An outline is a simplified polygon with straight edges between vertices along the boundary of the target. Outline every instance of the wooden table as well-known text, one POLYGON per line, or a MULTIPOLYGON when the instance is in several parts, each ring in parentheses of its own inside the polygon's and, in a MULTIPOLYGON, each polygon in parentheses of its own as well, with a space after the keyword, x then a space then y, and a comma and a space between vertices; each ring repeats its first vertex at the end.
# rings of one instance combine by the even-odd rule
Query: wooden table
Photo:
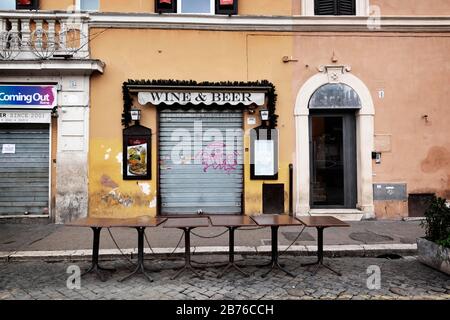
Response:
POLYGON ((87 271, 82 274, 82 276, 90 272, 95 272, 102 281, 106 280, 102 273, 99 271, 114 271, 114 269, 110 269, 99 266, 99 255, 100 233, 102 228, 125 227, 130 227, 135 228, 138 232, 138 261, 136 269, 129 275, 118 281, 123 281, 139 271, 141 271, 148 280, 152 281, 151 277, 146 274, 144 264, 144 243, 145 227, 155 227, 164 222, 167 218, 156 218, 145 216, 141 217, 124 219, 112 218, 99 218, 89 217, 80 219, 66 224, 66 226, 89 227, 93 230, 93 242, 92 265, 87 271))
POLYGON ((250 226, 256 226, 256 224, 250 217, 242 215, 229 215, 225 216, 221 215, 211 215, 209 216, 212 226, 220 227, 224 227, 228 228, 229 234, 229 262, 223 271, 218 277, 219 279, 232 267, 244 275, 248 277, 249 275, 242 270, 235 264, 234 259, 234 240, 235 230, 241 227, 250 226))
POLYGON ((112 269, 99 266, 99 255, 100 237, 101 229, 110 227, 114 223, 116 219, 87 217, 70 222, 65 224, 66 226, 75 227, 90 227, 93 232, 93 239, 92 260, 91 267, 80 276, 83 276, 91 272, 95 272, 101 281, 106 281, 106 279, 101 271, 116 271, 112 269))
POLYGON ((286 215, 275 215, 263 214, 263 215, 251 217, 259 226, 264 226, 271 227, 271 234, 272 238, 271 245, 272 256, 270 264, 272 268, 261 277, 265 277, 272 271, 276 268, 283 271, 290 276, 295 277, 294 275, 286 270, 279 264, 278 259, 279 255, 278 250, 278 233, 279 227, 284 226, 299 226, 303 224, 293 217, 286 215))
POLYGON ((118 281, 122 282, 140 271, 151 283, 154 280, 146 273, 146 269, 144 263, 144 245, 145 229, 148 227, 156 227, 158 226, 167 220, 167 218, 142 216, 141 217, 125 219, 116 219, 117 221, 110 227, 124 227, 135 228, 138 233, 138 261, 135 270, 128 275, 118 281))
POLYGON ((203 218, 168 218, 167 222, 162 226, 165 228, 175 228, 183 230, 184 234, 185 242, 185 262, 184 266, 180 268, 180 270, 170 279, 174 279, 184 272, 184 271, 189 270, 199 277, 201 277, 194 269, 191 263, 190 242, 190 238, 191 230, 198 227, 209 227, 209 221, 207 217, 203 218))
POLYGON ((317 262, 302 264, 302 266, 318 265, 314 272, 314 274, 318 271, 319 267, 324 267, 340 276, 341 276, 341 273, 335 270, 328 265, 323 263, 323 232, 325 228, 334 227, 350 227, 350 225, 334 217, 330 216, 301 216, 296 218, 307 227, 315 227, 317 230, 317 244, 318 242, 317 258, 317 262))

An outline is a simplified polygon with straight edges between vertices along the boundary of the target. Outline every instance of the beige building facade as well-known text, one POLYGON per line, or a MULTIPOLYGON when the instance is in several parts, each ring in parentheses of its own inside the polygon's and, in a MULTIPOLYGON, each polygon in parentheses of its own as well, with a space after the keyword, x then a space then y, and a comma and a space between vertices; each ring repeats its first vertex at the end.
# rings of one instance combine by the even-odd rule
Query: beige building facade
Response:
POLYGON ((300 215, 335 215, 348 220, 371 219, 398 219, 423 215, 423 204, 432 193, 450 199, 450 175, 449 102, 450 2, 442 0, 422 1, 382 0, 331 1, 335 12, 319 12, 318 1, 300 0, 267 1, 236 0, 237 10, 231 14, 216 14, 216 1, 202 1, 202 6, 190 6, 190 1, 176 0, 177 9, 174 13, 160 12, 154 0, 101 0, 86 4, 82 1, 40 0, 38 13, 25 10, 0 11, 3 34, 29 30, 29 40, 21 42, 15 53, 1 56, 0 85, 17 85, 54 83, 59 89, 58 117, 53 117, 55 141, 49 165, 55 171, 50 189, 54 205, 48 214, 59 223, 83 216, 126 217, 143 215, 202 214, 247 214, 280 213, 300 215), (39 39, 46 43, 73 40, 66 51, 54 49, 48 56, 36 55, 40 48, 39 39), (131 121, 131 110, 140 110, 140 122, 131 121), (263 120, 266 111, 270 119, 263 120))

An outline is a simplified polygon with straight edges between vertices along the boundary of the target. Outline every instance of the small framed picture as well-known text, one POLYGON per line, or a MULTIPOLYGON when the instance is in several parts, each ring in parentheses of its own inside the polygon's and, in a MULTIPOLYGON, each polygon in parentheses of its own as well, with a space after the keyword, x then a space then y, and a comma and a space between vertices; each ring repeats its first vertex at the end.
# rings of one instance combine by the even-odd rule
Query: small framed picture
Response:
POLYGON ((151 179, 151 129, 138 125, 134 125, 124 130, 123 135, 123 180, 147 180, 151 179))
POLYGON ((39 8, 39 0, 16 0, 16 9, 19 9, 38 10, 39 8))

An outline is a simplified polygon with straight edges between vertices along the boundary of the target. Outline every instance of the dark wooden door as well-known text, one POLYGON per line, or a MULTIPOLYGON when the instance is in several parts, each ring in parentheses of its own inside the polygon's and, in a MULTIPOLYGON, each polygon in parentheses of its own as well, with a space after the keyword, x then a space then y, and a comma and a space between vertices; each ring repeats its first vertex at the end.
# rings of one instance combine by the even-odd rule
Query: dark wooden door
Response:
POLYGON ((356 133, 355 116, 354 112, 342 113, 329 113, 314 111, 310 116, 310 201, 311 208, 355 208, 357 200, 356 175, 356 133))

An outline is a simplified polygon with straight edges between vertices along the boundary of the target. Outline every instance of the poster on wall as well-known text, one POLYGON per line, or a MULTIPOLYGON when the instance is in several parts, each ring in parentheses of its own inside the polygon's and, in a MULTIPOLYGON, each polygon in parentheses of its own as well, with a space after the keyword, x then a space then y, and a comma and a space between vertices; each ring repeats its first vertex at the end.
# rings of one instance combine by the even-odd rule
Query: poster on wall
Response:
POLYGON ((250 165, 250 176, 252 180, 278 180, 278 129, 260 128, 257 129, 252 129, 250 135, 251 139, 250 150, 250 156, 251 160, 250 165))
POLYGON ((256 140, 254 146, 255 164, 254 176, 273 176, 275 173, 275 169, 274 164, 275 156, 274 141, 270 140, 256 140))
POLYGON ((151 179, 151 129, 139 125, 134 125, 123 130, 123 180, 146 180, 151 179))
POLYGON ((147 156, 148 152, 147 147, 147 140, 142 138, 141 139, 137 138, 128 138, 127 155, 127 174, 130 176, 134 176, 138 177, 141 176, 145 176, 148 174, 147 169, 147 165, 148 161, 147 156))

